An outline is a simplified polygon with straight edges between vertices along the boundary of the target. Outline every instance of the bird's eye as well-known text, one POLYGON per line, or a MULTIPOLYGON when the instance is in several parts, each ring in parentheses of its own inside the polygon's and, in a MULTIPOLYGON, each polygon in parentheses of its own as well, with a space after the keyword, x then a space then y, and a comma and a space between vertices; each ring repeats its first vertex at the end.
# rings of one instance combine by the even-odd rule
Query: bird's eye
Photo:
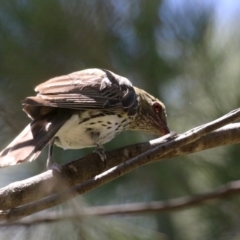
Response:
POLYGON ((158 113, 162 111, 162 107, 158 102, 154 102, 152 105, 153 108, 156 113, 158 113))

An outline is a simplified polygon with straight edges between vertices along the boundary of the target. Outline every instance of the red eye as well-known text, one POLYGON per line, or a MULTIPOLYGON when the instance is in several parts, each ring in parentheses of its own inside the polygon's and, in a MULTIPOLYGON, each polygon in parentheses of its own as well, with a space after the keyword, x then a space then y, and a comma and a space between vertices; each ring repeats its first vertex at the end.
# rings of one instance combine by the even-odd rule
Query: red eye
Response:
POLYGON ((162 107, 158 102, 154 102, 152 105, 153 108, 156 113, 158 113, 162 111, 162 107))

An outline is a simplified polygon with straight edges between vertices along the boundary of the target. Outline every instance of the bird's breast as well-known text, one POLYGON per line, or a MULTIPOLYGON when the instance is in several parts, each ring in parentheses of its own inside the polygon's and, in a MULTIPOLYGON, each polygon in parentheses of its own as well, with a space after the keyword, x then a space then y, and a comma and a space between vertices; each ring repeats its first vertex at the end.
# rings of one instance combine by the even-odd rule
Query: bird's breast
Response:
POLYGON ((106 112, 99 111, 93 110, 95 111, 82 111, 77 114, 73 114, 69 120, 61 127, 55 136, 55 143, 56 145, 65 149, 77 149, 90 147, 94 147, 99 144, 101 145, 109 141, 122 131, 127 127, 131 120, 126 113, 122 113, 106 112))

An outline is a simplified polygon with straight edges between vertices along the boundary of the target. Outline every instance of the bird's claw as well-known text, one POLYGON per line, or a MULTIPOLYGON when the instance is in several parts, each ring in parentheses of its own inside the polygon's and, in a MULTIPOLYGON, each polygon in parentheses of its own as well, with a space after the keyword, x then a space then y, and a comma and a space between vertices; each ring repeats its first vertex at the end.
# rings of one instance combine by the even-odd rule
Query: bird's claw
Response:
POLYGON ((97 148, 93 151, 98 154, 100 158, 103 162, 106 160, 106 156, 105 151, 103 148, 97 148))
POLYGON ((47 162, 47 166, 46 166, 48 170, 55 170, 59 172, 59 174, 62 170, 62 166, 54 162, 49 162, 51 163, 47 162))

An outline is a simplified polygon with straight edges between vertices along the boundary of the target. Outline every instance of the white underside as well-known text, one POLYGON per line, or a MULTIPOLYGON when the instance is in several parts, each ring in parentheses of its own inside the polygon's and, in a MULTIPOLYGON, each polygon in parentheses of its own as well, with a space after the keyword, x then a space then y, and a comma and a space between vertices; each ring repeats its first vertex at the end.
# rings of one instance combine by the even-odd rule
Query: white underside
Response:
MULTIPOLYGON (((89 118, 89 113, 85 112, 87 113, 82 114, 81 118, 76 114, 71 117, 59 130, 55 136, 56 137, 55 143, 56 145, 65 149, 78 149, 90 147, 94 147, 97 145, 101 145, 109 141, 115 137, 116 130, 118 126, 119 121, 119 117, 115 116, 116 115, 111 115, 111 121, 109 121, 109 115, 100 117, 96 119, 90 119, 87 121, 80 123, 84 118, 89 118), (100 133, 97 138, 93 138, 92 132, 100 133), (89 130, 90 127, 93 130, 89 130), (103 126, 103 124, 106 125, 107 126, 103 126)), ((123 130, 123 126, 117 130, 120 132, 123 130)), ((95 115, 98 112, 94 112, 95 115)))

